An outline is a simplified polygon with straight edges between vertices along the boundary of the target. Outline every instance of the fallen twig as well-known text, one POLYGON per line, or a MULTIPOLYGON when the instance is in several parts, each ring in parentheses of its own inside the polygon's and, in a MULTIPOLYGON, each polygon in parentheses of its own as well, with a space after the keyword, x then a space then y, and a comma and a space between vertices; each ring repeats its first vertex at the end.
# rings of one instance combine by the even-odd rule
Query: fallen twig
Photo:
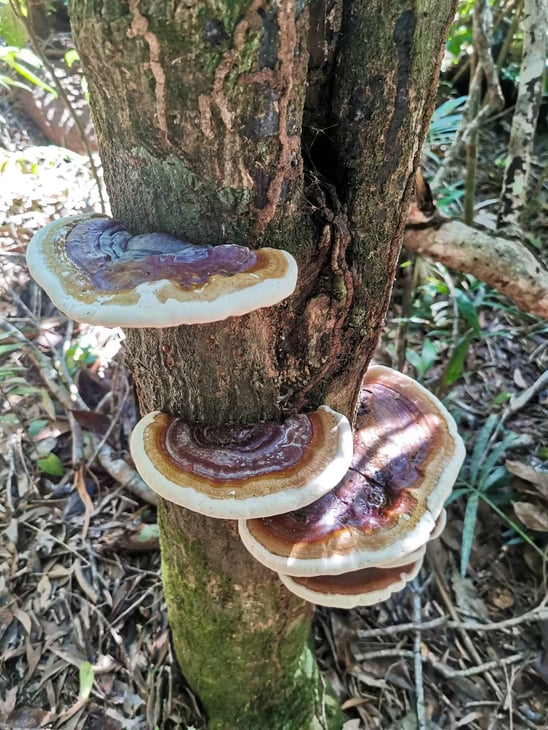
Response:
MULTIPOLYGON (((457 611, 446 588, 445 581, 443 577, 434 564, 433 569, 436 582, 440 595, 455 624, 455 628, 461 637, 467 650, 478 666, 483 664, 482 660, 473 642, 460 621, 457 611)), ((496 696, 500 701, 500 688, 488 670, 485 671, 487 681, 496 696)))
MULTIPOLYGON (((416 697, 415 697, 417 721, 417 730, 425 730, 427 726, 426 719, 423 674, 423 660, 421 648, 421 631, 414 631, 414 638, 413 650, 414 658, 414 680, 416 697)), ((418 580, 416 577, 411 583, 413 619, 416 624, 419 624, 421 617, 421 591, 418 580)))
POLYGON ((468 677, 490 672, 492 670, 522 661, 529 656, 525 651, 520 653, 479 664, 469 668, 456 670, 441 662, 438 662, 431 657, 425 657, 430 665, 442 674, 445 678, 468 677))
POLYGON ((402 624, 388 626, 384 628, 365 630, 357 629, 357 636, 361 639, 366 639, 377 638, 402 633, 408 633, 414 631, 418 631, 422 632, 432 630, 448 623, 448 619, 445 615, 427 622, 413 622, 402 624))
POLYGON ((357 635, 359 639, 381 638, 399 634, 412 632, 423 633, 441 627, 453 629, 461 628, 467 631, 483 632, 503 630, 529 622, 548 620, 548 607, 544 603, 521 615, 497 622, 484 623, 471 621, 450 620, 446 615, 424 622, 412 622, 388 626, 383 628, 364 630, 357 629, 357 635))
POLYGON ((533 621, 543 621, 548 620, 548 607, 542 605, 524 614, 498 622, 486 623, 468 621, 464 622, 448 621, 447 628, 455 628, 460 627, 468 631, 473 631, 477 632, 502 630, 516 626, 525 623, 533 621))

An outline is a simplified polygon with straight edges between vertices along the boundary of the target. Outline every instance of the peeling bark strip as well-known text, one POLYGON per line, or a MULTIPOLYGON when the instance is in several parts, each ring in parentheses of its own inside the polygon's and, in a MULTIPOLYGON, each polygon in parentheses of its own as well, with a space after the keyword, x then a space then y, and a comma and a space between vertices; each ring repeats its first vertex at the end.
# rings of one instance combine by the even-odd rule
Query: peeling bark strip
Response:
POLYGON ((442 224, 439 228, 407 229, 404 236, 404 245, 411 250, 429 257, 463 273, 469 273, 473 275, 514 300, 518 307, 524 311, 543 317, 548 318, 548 273, 526 247, 516 241, 485 233, 458 221, 449 221, 442 224))
POLYGON ((156 115, 158 127, 161 133, 163 143, 167 150, 169 146, 166 111, 166 77, 161 61, 161 47, 157 36, 149 30, 149 24, 147 19, 140 13, 139 6, 139 0, 128 0, 130 10, 132 17, 131 27, 127 33, 128 38, 143 37, 149 48, 149 63, 146 65, 150 68, 156 83, 155 89, 156 107, 156 115))
MULTIPOLYGON (((238 111, 232 109, 230 100, 225 93, 224 86, 226 78, 233 67, 237 65, 239 57, 248 42, 248 32, 253 31, 258 32, 260 22, 258 11, 261 6, 261 0, 254 0, 250 5, 241 21, 239 21, 232 35, 232 45, 218 64, 215 73, 213 87, 210 94, 199 94, 198 103, 202 118, 201 128, 206 138, 211 141, 215 139, 212 120, 213 109, 216 109, 226 129, 226 133, 233 136, 233 123, 238 111)), ((239 179, 240 185, 244 188, 253 188, 253 180, 249 172, 241 163, 240 155, 228 147, 223 160, 223 167, 215 169, 217 176, 227 181, 239 179)), ((237 145, 237 134, 234 138, 237 145)))
POLYGON ((523 37, 523 53, 520 71, 520 80, 516 105, 513 116, 510 136, 508 161, 504 176, 497 223, 497 228, 508 229, 511 235, 520 235, 520 219, 525 206, 535 128, 541 103, 546 52, 546 19, 548 15, 548 0, 524 0, 523 37))
POLYGON ((259 235, 264 231, 267 224, 274 218, 280 198, 284 182, 292 178, 301 179, 302 171, 302 161, 300 149, 301 144, 300 135, 294 134, 289 136, 288 129, 289 121, 288 110, 293 97, 294 56, 297 45, 297 40, 295 24, 296 18, 296 3, 292 0, 287 0, 278 6, 278 51, 279 74, 282 88, 281 95, 278 105, 278 134, 280 149, 278 166, 273 178, 270 182, 266 194, 267 204, 255 213, 254 234, 259 235))
MULTIPOLYGON (((275 419, 288 410, 311 410, 324 402, 351 417, 362 375, 375 349, 387 308, 414 171, 432 112, 441 54, 457 0, 368 0, 287 0, 239 0, 208 2, 167 0, 69 0, 75 40, 84 67, 114 216, 134 233, 162 230, 194 243, 268 245, 293 252, 299 263, 299 287, 286 303, 217 324, 127 332, 127 359, 134 377, 142 413, 159 409, 205 425, 275 419)), ((232 524, 195 515, 163 502, 160 507, 164 584, 175 650, 185 676, 202 701, 213 729, 230 727, 299 730, 317 727, 323 690, 307 647, 311 610, 281 586, 276 576, 257 565, 240 544, 232 524)))

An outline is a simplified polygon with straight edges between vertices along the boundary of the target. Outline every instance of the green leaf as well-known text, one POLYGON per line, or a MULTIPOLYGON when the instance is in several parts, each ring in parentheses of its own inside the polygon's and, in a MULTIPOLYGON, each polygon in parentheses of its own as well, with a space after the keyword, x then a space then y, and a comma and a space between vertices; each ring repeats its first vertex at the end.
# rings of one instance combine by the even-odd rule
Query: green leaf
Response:
POLYGON ((452 503, 462 496, 466 494, 471 490, 465 487, 460 487, 454 489, 446 500, 444 506, 447 507, 452 503))
POLYGON ((0 414, 0 422, 6 424, 16 426, 20 426, 19 421, 17 417, 14 413, 7 413, 5 414, 0 414))
POLYGON ((482 491, 486 491, 490 488, 494 486, 502 486, 502 482, 506 481, 510 475, 506 467, 501 465, 493 469, 486 477, 481 483, 479 487, 482 491))
POLYGON ((41 79, 33 72, 25 66, 14 60, 7 61, 8 65, 20 74, 24 78, 33 84, 47 91, 56 97, 57 95, 56 91, 49 85, 41 79))
POLYGON ((443 384, 447 386, 455 382, 462 374, 472 337, 469 335, 465 335, 462 339, 461 337, 453 351, 450 359, 447 365, 443 378, 443 384))
POLYGON ((425 338, 422 346, 421 353, 421 358, 423 365, 425 374, 430 368, 434 364, 438 354, 437 348, 434 344, 429 338, 425 338))
POLYGON ((480 330, 479 318, 475 304, 469 300, 464 291, 460 289, 456 289, 455 296, 460 314, 472 328, 475 334, 478 334, 480 330))
POLYGON ((69 69, 74 65, 75 62, 79 61, 79 56, 77 51, 74 48, 67 51, 64 56, 65 63, 69 69))
POLYGON ((523 541, 527 542, 530 547, 538 553, 544 562, 546 558, 545 551, 536 545, 535 541, 529 536, 525 530, 521 528, 518 524, 508 517, 508 515, 504 512, 490 499, 483 493, 478 494, 484 502, 498 515, 518 534, 523 541))
POLYGON ((11 48, 10 50, 13 57, 29 66, 36 69, 40 69, 43 65, 41 60, 32 50, 28 48, 24 48, 18 49, 11 48))
POLYGON ((415 368, 418 373, 420 373, 421 367, 421 359, 419 355, 411 349, 406 349, 406 358, 409 363, 415 368))
POLYGON ((79 674, 79 696, 81 700, 88 701, 94 681, 94 671, 91 662, 85 661, 80 665, 79 674))
MULTIPOLYGON (((14 385, 14 387, 8 386, 6 384, 6 389, 10 395, 17 395, 21 396, 28 395, 33 395, 39 392, 40 390, 39 388, 31 385, 14 385)), ((11 381, 14 382, 15 380, 19 381, 22 379, 18 378, 11 381)))
POLYGON ((145 543, 151 540, 159 538, 159 526, 156 522, 151 524, 143 524, 138 532, 136 536, 137 542, 141 542, 145 543))
POLYGON ((59 457, 52 453, 46 455, 37 459, 37 465, 42 471, 51 476, 62 476, 64 472, 64 467, 59 457))
POLYGON ((500 419, 500 417, 496 414, 490 415, 477 436, 470 461, 470 481, 475 485, 477 479, 479 468, 486 451, 488 443, 500 419))
POLYGON ((505 452, 510 446, 514 445, 519 438, 519 435, 512 432, 509 432, 491 451, 483 462, 477 485, 480 489, 485 489, 484 484, 498 460, 503 456, 505 452))
POLYGON ((12 344, 0 345, 0 356, 21 348, 22 347, 18 344, 13 343, 15 344, 12 344))
POLYGON ((0 77, 0 85, 7 89, 10 87, 20 88, 24 89, 28 91, 29 87, 23 83, 11 78, 11 77, 2 74, 0 77))
POLYGON ((18 48, 22 48, 27 41, 27 33, 24 25, 21 20, 17 17, 8 3, 0 6, 0 36, 6 45, 18 48))
POLYGON ((474 535, 477 519, 477 514, 479 498, 479 494, 475 492, 470 495, 466 506, 463 525, 463 530, 461 548, 460 574, 463 579, 466 575, 474 540, 474 535))
POLYGON ((500 393, 491 400, 491 404, 494 405, 500 405, 509 401, 511 397, 511 393, 509 392, 501 391, 500 393))
POLYGON ((55 420, 56 416, 56 412, 55 405, 47 389, 43 388, 41 391, 41 404, 50 420, 55 420))
POLYGON ((32 438, 42 431, 44 427, 48 425, 49 421, 48 419, 38 419, 32 421, 29 425, 28 429, 28 433, 32 438))
POLYGON ((11 366, 4 366, 0 367, 0 380, 4 381, 8 379, 14 378, 16 373, 24 371, 26 369, 16 365, 11 366))

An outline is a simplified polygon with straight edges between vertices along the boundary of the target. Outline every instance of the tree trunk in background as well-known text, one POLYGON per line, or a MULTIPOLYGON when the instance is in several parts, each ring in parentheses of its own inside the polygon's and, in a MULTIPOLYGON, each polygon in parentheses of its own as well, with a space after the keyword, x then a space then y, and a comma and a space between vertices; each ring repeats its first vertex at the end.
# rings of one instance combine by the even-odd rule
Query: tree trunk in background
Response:
MULTIPOLYGON (((415 168, 433 107, 441 54, 455 0, 274 2, 270 0, 179 2, 172 0, 72 0, 70 5, 76 45, 85 71, 113 214, 132 231, 164 230, 196 243, 270 245, 291 251, 300 265, 297 292, 282 305, 212 325, 127 331, 127 360, 135 381, 142 413, 158 408, 199 423, 252 422, 327 403, 352 418, 360 381, 375 348, 388 303, 415 168)), ((164 585, 176 653, 184 675, 203 702, 212 727, 307 729, 321 720, 321 684, 307 647, 312 608, 284 590, 276 577, 249 557, 238 541, 235 523, 205 518, 164 502, 160 509, 164 585)))
POLYGON ((535 133, 543 92, 547 41, 546 36, 546 18, 548 14, 548 0, 525 0, 523 8, 523 47, 517 100, 512 119, 507 162, 504 175, 497 219, 497 227, 505 236, 522 237, 521 218, 526 206, 528 194, 528 184, 535 133))

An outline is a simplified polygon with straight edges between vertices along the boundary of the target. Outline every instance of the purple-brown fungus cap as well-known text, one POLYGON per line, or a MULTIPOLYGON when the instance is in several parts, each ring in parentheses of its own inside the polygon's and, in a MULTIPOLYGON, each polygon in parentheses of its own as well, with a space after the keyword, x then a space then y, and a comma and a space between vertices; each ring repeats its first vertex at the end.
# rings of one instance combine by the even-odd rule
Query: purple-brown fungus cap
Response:
POLYGON ((279 574, 280 579, 289 590, 305 600, 315 604, 324 606, 349 609, 358 606, 369 606, 388 599, 394 593, 400 591, 417 575, 422 564, 422 558, 401 566, 380 568, 372 567, 337 575, 328 575, 309 577, 295 577, 279 574))
POLYGON ((166 499, 200 513, 217 518, 236 518, 272 515, 306 505, 331 489, 344 475, 352 458, 352 435, 348 419, 323 405, 312 413, 290 415, 280 422, 267 422, 250 425, 230 425, 210 428, 191 425, 182 420, 157 411, 146 416, 137 423, 130 440, 131 452, 138 472, 151 489, 166 499))
POLYGON ((164 233, 151 233, 133 236, 119 223, 107 217, 92 215, 80 215, 54 221, 37 232, 27 248, 27 263, 32 277, 46 292, 59 309, 77 321, 110 327, 164 327, 211 322, 239 315, 280 302, 293 292, 297 279, 297 266, 293 257, 285 251, 269 248, 253 250, 243 246, 229 244, 216 246, 191 244, 164 233))
POLYGON ((342 481, 330 492, 306 507, 289 513, 263 519, 242 520, 239 524, 240 535, 245 545, 258 560, 279 573, 296 576, 339 574, 364 568, 395 565, 422 546, 428 541, 460 470, 465 452, 453 419, 439 400, 414 380, 386 367, 371 366, 362 383, 354 439, 354 453, 351 466, 342 481))
MULTIPOLYGON (((353 608, 357 606, 367 606, 386 600, 394 593, 399 591, 418 574, 426 552, 426 544, 412 552, 380 567, 370 567, 336 575, 329 575, 301 577, 278 574, 280 579, 289 590, 305 600, 318 605, 342 608, 353 608)), ((446 510, 443 509, 430 535, 429 540, 435 540, 442 532, 446 523, 446 510)))

